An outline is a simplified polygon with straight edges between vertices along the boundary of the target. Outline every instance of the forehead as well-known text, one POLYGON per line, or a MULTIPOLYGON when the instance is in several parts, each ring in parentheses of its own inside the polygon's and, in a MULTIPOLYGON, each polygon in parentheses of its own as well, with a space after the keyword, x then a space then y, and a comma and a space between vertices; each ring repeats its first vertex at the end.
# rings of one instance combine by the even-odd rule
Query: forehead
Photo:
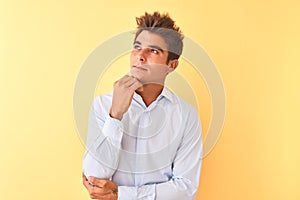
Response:
POLYGON ((159 47, 164 50, 167 50, 167 45, 164 39, 160 35, 153 33, 149 31, 144 30, 138 35, 135 41, 136 41, 140 42, 142 46, 152 46, 154 45, 159 47))

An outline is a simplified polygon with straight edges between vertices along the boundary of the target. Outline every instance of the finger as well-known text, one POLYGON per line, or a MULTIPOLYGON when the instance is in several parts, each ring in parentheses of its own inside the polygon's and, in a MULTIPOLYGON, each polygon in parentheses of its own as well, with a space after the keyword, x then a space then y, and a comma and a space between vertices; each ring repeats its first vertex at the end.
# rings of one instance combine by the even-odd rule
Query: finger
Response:
MULTIPOLYGON (((94 187, 98 185, 95 183, 96 182, 96 178, 92 176, 91 175, 88 179, 88 183, 92 186, 94 187)), ((98 186, 98 187, 99 187, 100 186, 98 186)))
POLYGON ((130 76, 129 75, 125 75, 119 79, 118 80, 114 82, 113 86, 116 86, 114 85, 118 84, 122 83, 130 78, 130 76))
POLYGON ((89 182, 84 180, 83 183, 83 184, 88 191, 90 194, 93 188, 93 186, 89 184, 89 182))
POLYGON ((88 181, 92 183, 94 183, 95 182, 97 178, 93 177, 94 176, 89 176, 88 181))
POLYGON ((141 82, 137 81, 135 83, 130 86, 130 90, 131 89, 134 91, 143 86, 143 84, 141 82))
POLYGON ((92 191, 94 186, 93 186, 87 181, 86 181, 83 183, 85 187, 88 191, 90 194, 91 192, 92 191))
POLYGON ((88 183, 85 181, 83 181, 83 184, 87 190, 89 190, 88 186, 89 188, 89 183, 88 183))
MULTIPOLYGON (((105 199, 105 197, 109 192, 102 189, 94 185, 91 185, 84 175, 82 176, 83 178, 83 183, 86 188, 88 191, 91 199, 105 199)), ((92 177, 92 180, 96 178, 92 177)))
POLYGON ((112 192, 107 189, 100 188, 96 186, 93 186, 88 183, 85 185, 89 193, 91 199, 107 199, 104 197, 111 193, 112 192))
MULTIPOLYGON (((84 178, 83 176, 83 181, 84 185, 88 190, 90 193, 93 189, 94 191, 94 187, 98 187, 98 186, 90 181, 91 180, 96 179, 93 177, 90 178, 89 176, 89 179, 86 179, 86 177, 84 178)), ((100 186, 99 188, 101 188, 100 186)))
POLYGON ((120 79, 117 81, 121 84, 122 84, 126 82, 132 78, 132 76, 126 75, 124 76, 120 79))
POLYGON ((108 182, 109 180, 104 179, 100 179, 90 176, 92 177, 89 177, 88 181, 93 185, 97 186, 97 187, 101 188, 105 187, 105 186, 108 182))
POLYGON ((88 188, 89 185, 88 181, 85 175, 83 174, 82 173, 83 184, 88 190, 87 186, 88 188))
POLYGON ((92 199, 92 197, 93 197, 97 199, 106 199, 104 198, 107 194, 108 195, 112 193, 112 191, 108 189, 104 189, 96 187, 92 187, 90 191, 89 192, 89 193, 92 199))
POLYGON ((116 197, 111 194, 112 193, 102 194, 93 193, 91 194, 90 195, 91 200, 92 199, 102 200, 106 200, 115 199, 112 197, 116 197))
POLYGON ((125 87, 129 87, 134 84, 134 83, 138 81, 135 77, 131 77, 131 79, 129 79, 125 82, 124 83, 125 87))

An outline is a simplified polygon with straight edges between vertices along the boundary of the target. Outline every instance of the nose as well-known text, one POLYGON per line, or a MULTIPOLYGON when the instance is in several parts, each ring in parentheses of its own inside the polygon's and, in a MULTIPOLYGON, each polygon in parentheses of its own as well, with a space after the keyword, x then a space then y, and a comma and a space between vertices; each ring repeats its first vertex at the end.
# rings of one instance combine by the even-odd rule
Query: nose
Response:
POLYGON ((146 61, 145 52, 144 51, 146 50, 143 49, 139 51, 136 56, 137 59, 142 62, 146 61))

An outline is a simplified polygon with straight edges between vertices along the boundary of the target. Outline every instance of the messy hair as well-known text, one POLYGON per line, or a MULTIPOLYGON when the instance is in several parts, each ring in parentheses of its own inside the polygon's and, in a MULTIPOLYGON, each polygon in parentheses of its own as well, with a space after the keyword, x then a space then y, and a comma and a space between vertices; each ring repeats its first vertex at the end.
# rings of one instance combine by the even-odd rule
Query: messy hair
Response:
POLYGON ((146 30, 159 35, 164 39, 168 47, 168 53, 167 64, 170 60, 177 59, 178 59, 182 53, 183 46, 183 42, 182 41, 184 36, 183 35, 180 29, 175 24, 174 20, 171 19, 168 13, 164 14, 160 14, 159 12, 155 12, 152 14, 145 12, 145 14, 144 15, 140 17, 136 17, 137 27, 137 32, 136 32, 134 41, 135 41, 137 37, 142 31, 146 30))

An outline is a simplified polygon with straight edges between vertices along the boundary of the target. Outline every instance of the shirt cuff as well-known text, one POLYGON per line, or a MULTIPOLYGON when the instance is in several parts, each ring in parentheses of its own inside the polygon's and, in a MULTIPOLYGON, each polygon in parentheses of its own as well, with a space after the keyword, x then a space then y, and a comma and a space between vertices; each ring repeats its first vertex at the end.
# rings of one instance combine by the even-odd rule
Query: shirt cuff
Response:
POLYGON ((123 125, 121 121, 117 119, 113 118, 108 115, 108 116, 103 126, 103 130, 102 128, 103 134, 104 136, 110 138, 112 143, 117 147, 120 148, 121 144, 121 142, 123 134, 123 125))

